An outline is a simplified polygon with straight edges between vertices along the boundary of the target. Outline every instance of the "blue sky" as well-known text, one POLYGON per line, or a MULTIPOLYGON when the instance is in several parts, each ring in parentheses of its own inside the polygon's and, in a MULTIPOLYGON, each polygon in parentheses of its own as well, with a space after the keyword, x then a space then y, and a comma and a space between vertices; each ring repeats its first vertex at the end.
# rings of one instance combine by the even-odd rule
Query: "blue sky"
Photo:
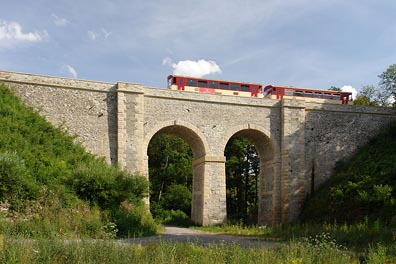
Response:
POLYGON ((175 0, 15 0, 0 0, 0 70, 5 70, 111 82, 134 82, 156 87, 165 87, 167 75, 180 72, 204 76, 209 78, 269 84, 286 85, 327 89, 333 85, 339 87, 349 85, 359 90, 365 85, 378 85, 378 76, 390 65, 396 63, 396 1, 336 0, 315 1, 301 0, 203 0, 197 1, 175 0))

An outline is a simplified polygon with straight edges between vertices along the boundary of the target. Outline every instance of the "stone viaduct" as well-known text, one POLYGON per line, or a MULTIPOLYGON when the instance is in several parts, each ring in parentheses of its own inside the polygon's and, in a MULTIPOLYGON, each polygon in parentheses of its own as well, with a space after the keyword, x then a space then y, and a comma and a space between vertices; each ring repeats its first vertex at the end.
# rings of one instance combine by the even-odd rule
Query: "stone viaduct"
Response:
POLYGON ((148 177, 148 161, 147 150, 150 140, 159 133, 168 133, 178 136, 186 141, 191 148, 194 156, 193 167, 192 221, 200 225, 212 225, 226 222, 226 183, 224 150, 229 139, 234 135, 245 138, 255 145, 260 158, 259 195, 258 223, 263 226, 293 221, 297 218, 307 196, 330 177, 337 161, 344 160, 351 156, 358 147, 366 142, 392 120, 396 120, 396 114, 394 110, 346 105, 327 104, 313 101, 260 99, 195 93, 148 87, 139 84, 118 82, 117 84, 100 82, 0 71, 0 81, 13 88, 18 96, 56 126, 63 125, 72 134, 76 134, 88 151, 103 157, 110 163, 118 164, 132 172, 138 172, 148 177))

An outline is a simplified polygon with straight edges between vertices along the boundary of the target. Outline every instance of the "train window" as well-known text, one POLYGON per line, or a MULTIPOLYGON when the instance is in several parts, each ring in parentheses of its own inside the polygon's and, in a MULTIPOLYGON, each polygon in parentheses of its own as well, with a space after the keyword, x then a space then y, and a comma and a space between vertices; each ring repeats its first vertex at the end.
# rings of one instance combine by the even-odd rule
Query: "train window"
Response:
POLYGON ((329 93, 324 93, 324 98, 327 99, 332 99, 332 95, 329 93))
POLYGON ((230 84, 230 90, 238 91, 239 87, 239 85, 237 84, 230 84))
POLYGON ((339 94, 333 94, 335 100, 336 99, 340 99, 341 97, 341 95, 339 94))
POLYGON ((216 82, 211 82, 213 81, 209 82, 209 86, 210 88, 214 88, 217 89, 218 87, 218 83, 216 82))
POLYGON ((196 80, 192 80, 190 79, 186 81, 186 85, 189 86, 195 86, 196 88, 197 84, 196 80))
POLYGON ((198 81, 198 86, 201 87, 207 87, 207 81, 201 80, 198 81))
POLYGON ((226 83, 220 83, 220 89, 223 89, 228 90, 228 84, 226 83))
POLYGON ((179 86, 182 86, 183 84, 183 79, 179 79, 179 86))
POLYGON ((313 93, 309 91, 306 91, 305 93, 305 97, 312 97, 313 93))
POLYGON ((287 89, 285 89, 285 95, 288 96, 292 96, 293 94, 293 90, 287 89))
POLYGON ((322 93, 320 92, 315 92, 315 98, 322 98, 322 93))
POLYGON ((303 94, 303 92, 302 91, 298 91, 298 90, 294 92, 294 95, 297 96, 302 96, 303 94))
POLYGON ((241 91, 249 92, 250 90, 250 89, 249 85, 241 85, 241 91))

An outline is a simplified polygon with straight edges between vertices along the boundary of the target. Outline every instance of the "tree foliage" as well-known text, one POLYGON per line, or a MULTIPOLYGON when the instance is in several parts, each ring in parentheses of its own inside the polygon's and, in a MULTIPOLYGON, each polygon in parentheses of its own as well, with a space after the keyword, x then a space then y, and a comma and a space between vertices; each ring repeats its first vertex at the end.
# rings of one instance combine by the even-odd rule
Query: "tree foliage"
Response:
POLYGON ((253 145, 251 144, 245 139, 237 137, 232 137, 229 141, 225 149, 226 163, 226 175, 227 197, 227 213, 228 219, 232 222, 242 222, 245 224, 252 224, 256 223, 257 217, 257 212, 258 196, 257 189, 259 170, 259 158, 253 145))
POLYGON ((377 107, 383 104, 384 99, 381 93, 377 88, 372 85, 367 85, 362 88, 358 95, 353 102, 354 105, 369 106, 375 106, 377 107))
POLYGON ((334 91, 341 91, 341 88, 335 86, 331 86, 329 89, 329 90, 334 91))
POLYGON ((150 192, 150 206, 153 216, 165 223, 181 225, 187 225, 191 214, 192 180, 192 163, 193 157, 192 152, 188 144, 180 138, 169 134, 158 134, 151 140, 148 148, 149 164, 150 192))
POLYGON ((396 64, 395 64, 388 66, 387 70, 378 76, 380 79, 380 86, 382 87, 384 91, 388 92, 389 95, 393 96, 393 98, 396 98, 396 64))
POLYGON ((155 136, 151 141, 148 148, 149 164, 150 190, 151 202, 161 202, 163 196, 168 190, 171 185, 182 185, 191 191, 192 185, 192 160, 193 158, 191 149, 185 141, 175 136, 166 134, 161 134, 155 136))
POLYGON ((370 106, 381 107, 387 107, 391 106, 396 107, 396 101, 395 103, 396 95, 396 63, 388 67, 386 71, 379 75, 378 76, 380 79, 378 88, 372 85, 368 85, 364 86, 360 92, 359 92, 357 97, 354 101, 354 105, 370 106))

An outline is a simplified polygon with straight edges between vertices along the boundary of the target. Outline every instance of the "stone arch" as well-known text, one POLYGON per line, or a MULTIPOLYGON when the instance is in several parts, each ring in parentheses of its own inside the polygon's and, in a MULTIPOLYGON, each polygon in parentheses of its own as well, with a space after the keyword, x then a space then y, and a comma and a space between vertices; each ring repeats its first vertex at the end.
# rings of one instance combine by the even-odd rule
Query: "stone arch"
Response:
POLYGON ((246 138, 253 144, 254 144, 262 161, 267 161, 271 160, 276 159, 278 155, 279 146, 276 140, 270 136, 271 134, 267 129, 261 126, 252 124, 247 124, 243 125, 237 126, 230 128, 227 133, 223 139, 221 146, 221 148, 224 152, 226 146, 230 138, 235 135, 246 138))
POLYGON ((166 121, 157 123, 150 131, 146 134, 143 146, 146 154, 151 139, 158 133, 166 133, 174 135, 179 137, 186 141, 190 146, 194 156, 194 159, 198 159, 203 157, 210 151, 208 143, 204 135, 200 132, 198 128, 194 126, 187 122, 172 120, 174 121, 166 121))
POLYGON ((279 212, 280 194, 277 190, 280 188, 280 163, 279 146, 277 142, 271 137, 271 133, 265 128, 261 126, 252 124, 247 124, 234 127, 228 131, 221 146, 224 152, 226 145, 232 136, 238 136, 249 140, 255 147, 260 158, 260 171, 258 187, 258 225, 274 225, 280 216, 279 212))
MULTIPOLYGON (((213 157, 207 155, 210 151, 209 145, 205 137, 199 129, 189 123, 181 121, 165 121, 157 124, 146 134, 143 145, 145 153, 147 153, 149 143, 154 136, 159 133, 168 133, 179 137, 186 141, 193 153, 194 159, 192 165, 193 169, 192 196, 191 217, 191 221, 199 225, 209 225, 213 222, 211 218, 208 214, 207 201, 209 199, 205 193, 207 193, 208 186, 207 179, 207 172, 211 167, 207 165, 213 157)), ((146 166, 147 175, 148 177, 148 158, 146 154, 146 166)))

